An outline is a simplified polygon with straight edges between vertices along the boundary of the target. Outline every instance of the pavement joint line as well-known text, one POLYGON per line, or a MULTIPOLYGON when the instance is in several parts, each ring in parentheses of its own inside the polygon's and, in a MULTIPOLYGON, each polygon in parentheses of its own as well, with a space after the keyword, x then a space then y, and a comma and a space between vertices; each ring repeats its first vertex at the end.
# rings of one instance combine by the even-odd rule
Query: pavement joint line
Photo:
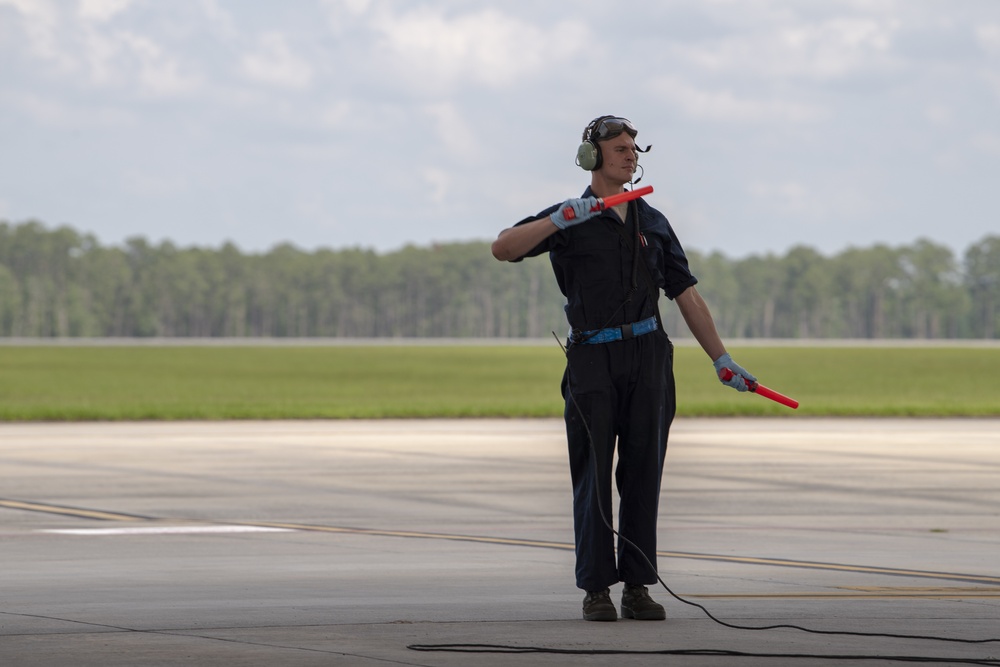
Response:
MULTIPOLYGON (((194 630, 178 629, 142 629, 90 622, 45 615, 0 611, 0 615, 42 619, 93 627, 120 633, 132 633, 179 637, 193 638, 254 646, 258 646, 283 650, 293 650, 365 658, 395 664, 414 665, 418 664, 381 658, 372 658, 358 654, 308 647, 283 645, 207 635, 205 629, 194 630)), ((242 626, 231 628, 212 628, 207 631, 242 630, 242 626)), ((57 634, 90 634, 83 630, 75 632, 57 634)))
MULTIPOLYGON (((20 612, 0 611, 0 615, 5 616, 40 619, 80 625, 106 629, 121 632, 142 632, 133 629, 120 626, 92 622, 41 614, 32 614, 20 612)), ((79 632, 86 632, 82 630, 79 632)))
POLYGON ((75 507, 6 499, 0 499, 0 507, 11 509, 53 514, 108 521, 145 521, 156 520, 156 518, 147 516, 103 511, 75 507))
POLYGON ((271 533, 280 532, 297 532, 292 529, 238 524, 221 524, 175 525, 132 526, 119 528, 44 529, 37 532, 53 534, 88 536, 156 535, 205 534, 271 533))
POLYGON ((172 630, 161 630, 152 629, 148 630, 134 630, 137 632, 174 637, 194 638, 249 646, 253 646, 292 651, 299 651, 365 659, 369 661, 379 662, 420 667, 422 663, 405 662, 393 659, 381 658, 355 653, 304 646, 296 646, 252 641, 244 639, 221 637, 204 634, 205 630, 196 631, 172 630))
MULTIPOLYGON (((0 507, 83 518, 113 521, 129 521, 184 522, 205 525, 228 525, 283 529, 292 531, 317 532, 423 539, 432 539, 564 550, 572 550, 576 547, 571 543, 457 534, 347 527, 279 522, 224 522, 205 520, 168 519, 66 506, 7 499, 0 499, 0 507)), ((939 572, 782 559, 668 551, 656 551, 659 557, 821 570, 956 581, 1000 586, 1000 576, 994 576, 939 572)))

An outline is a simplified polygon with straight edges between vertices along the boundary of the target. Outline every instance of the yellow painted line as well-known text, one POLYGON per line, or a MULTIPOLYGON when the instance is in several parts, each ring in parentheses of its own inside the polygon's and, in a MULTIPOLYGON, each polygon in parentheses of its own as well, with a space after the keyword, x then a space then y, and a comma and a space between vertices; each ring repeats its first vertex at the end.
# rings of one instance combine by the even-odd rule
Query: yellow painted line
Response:
POLYGON ((272 527, 303 531, 336 533, 409 538, 432 539, 533 547, 566 550, 575 550, 574 545, 565 543, 542 541, 456 534, 434 533, 411 531, 386 530, 328 526, 322 525, 267 522, 253 522, 249 525, 272 527))
POLYGON ((914 593, 937 593, 956 592, 973 593, 977 592, 1000 593, 997 589, 990 587, 917 587, 919 586, 905 587, 875 586, 837 586, 838 589, 871 593, 899 592, 914 593))
POLYGON ((894 576, 904 576, 920 578, 928 578, 1000 585, 1000 576, 989 576, 888 568, 805 561, 749 557, 728 556, 708 554, 673 552, 656 552, 661 556, 675 558, 682 558, 737 563, 838 571, 871 574, 884 574, 894 576))
POLYGON ((205 534, 230 534, 253 533, 294 532, 290 529, 259 526, 214 524, 212 525, 201 525, 179 526, 161 525, 113 528, 46 529, 38 532, 44 533, 83 536, 119 536, 152 535, 205 534))
MULTIPOLYGON (((991 584, 1000 586, 1000 577, 939 572, 900 569, 776 559, 665 551, 658 551, 657 555, 662 557, 785 567, 829 570, 868 574, 881 574, 991 584)), ((304 531, 380 536, 446 540, 567 550, 575 550, 574 544, 533 540, 410 531, 386 530, 289 523, 255 522, 251 525, 275 527, 304 531)))
POLYGON ((29 511, 91 519, 111 521, 135 521, 150 520, 150 517, 70 507, 21 501, 0 499, 0 507, 12 509, 29 511))
POLYGON ((685 594, 685 597, 711 599, 897 599, 901 598, 914 599, 974 599, 1000 598, 1000 589, 955 589, 951 592, 947 589, 929 590, 923 592, 911 591, 904 588, 896 591, 885 588, 879 591, 865 592, 816 592, 725 594, 685 594))

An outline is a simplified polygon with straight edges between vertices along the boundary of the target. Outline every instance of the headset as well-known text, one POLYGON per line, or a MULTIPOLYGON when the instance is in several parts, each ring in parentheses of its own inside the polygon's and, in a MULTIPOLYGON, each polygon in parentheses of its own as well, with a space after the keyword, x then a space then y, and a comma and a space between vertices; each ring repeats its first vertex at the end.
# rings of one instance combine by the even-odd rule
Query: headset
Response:
MULTIPOLYGON (((599 144, 599 141, 616 136, 622 132, 626 132, 634 138, 637 134, 637 130, 628 119, 612 115, 603 115, 592 120, 585 128, 582 134, 581 143, 577 149, 576 164, 586 171, 594 171, 600 169, 603 163, 603 158, 599 144), (604 134, 601 126, 608 120, 614 120, 618 126, 617 130, 604 134)), ((643 149, 636 145, 636 151, 642 153, 647 152, 651 149, 651 145, 643 149)))

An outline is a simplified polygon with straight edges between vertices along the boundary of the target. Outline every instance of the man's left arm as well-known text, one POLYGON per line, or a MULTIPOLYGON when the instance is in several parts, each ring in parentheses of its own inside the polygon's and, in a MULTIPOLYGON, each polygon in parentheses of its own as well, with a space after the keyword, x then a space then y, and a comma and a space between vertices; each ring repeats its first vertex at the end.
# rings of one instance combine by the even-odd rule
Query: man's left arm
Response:
POLYGON ((718 333, 709 307, 695 287, 690 286, 674 299, 688 327, 700 345, 713 361, 717 376, 725 368, 729 368, 733 373, 733 377, 728 381, 719 380, 739 391, 748 391, 747 382, 755 382, 757 378, 733 361, 718 333))

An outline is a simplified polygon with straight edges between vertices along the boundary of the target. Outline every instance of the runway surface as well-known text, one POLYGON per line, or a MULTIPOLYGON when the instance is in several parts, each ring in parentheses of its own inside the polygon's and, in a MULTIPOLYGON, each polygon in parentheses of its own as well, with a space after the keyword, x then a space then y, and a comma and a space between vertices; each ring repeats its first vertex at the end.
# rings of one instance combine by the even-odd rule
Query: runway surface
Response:
MULTIPOLYGON (((586 623, 579 618, 582 593, 574 587, 570 488, 562 423, 554 420, 426 420, 364 421, 0 424, 0 665, 442 665, 778 665, 901 664, 864 656, 1000 662, 1000 642, 969 644, 898 638, 813 634, 791 629, 756 631, 724 627, 661 589, 650 592, 667 607, 667 622, 586 623), (412 650, 414 644, 502 644, 570 651, 682 651, 682 655, 475 654, 412 650), (767 657, 737 657, 699 651, 771 654, 767 657)), ((796 624, 819 630, 1000 639, 1000 420, 786 419, 679 420, 672 431, 660 508, 658 567, 670 589, 732 625, 796 624)))

